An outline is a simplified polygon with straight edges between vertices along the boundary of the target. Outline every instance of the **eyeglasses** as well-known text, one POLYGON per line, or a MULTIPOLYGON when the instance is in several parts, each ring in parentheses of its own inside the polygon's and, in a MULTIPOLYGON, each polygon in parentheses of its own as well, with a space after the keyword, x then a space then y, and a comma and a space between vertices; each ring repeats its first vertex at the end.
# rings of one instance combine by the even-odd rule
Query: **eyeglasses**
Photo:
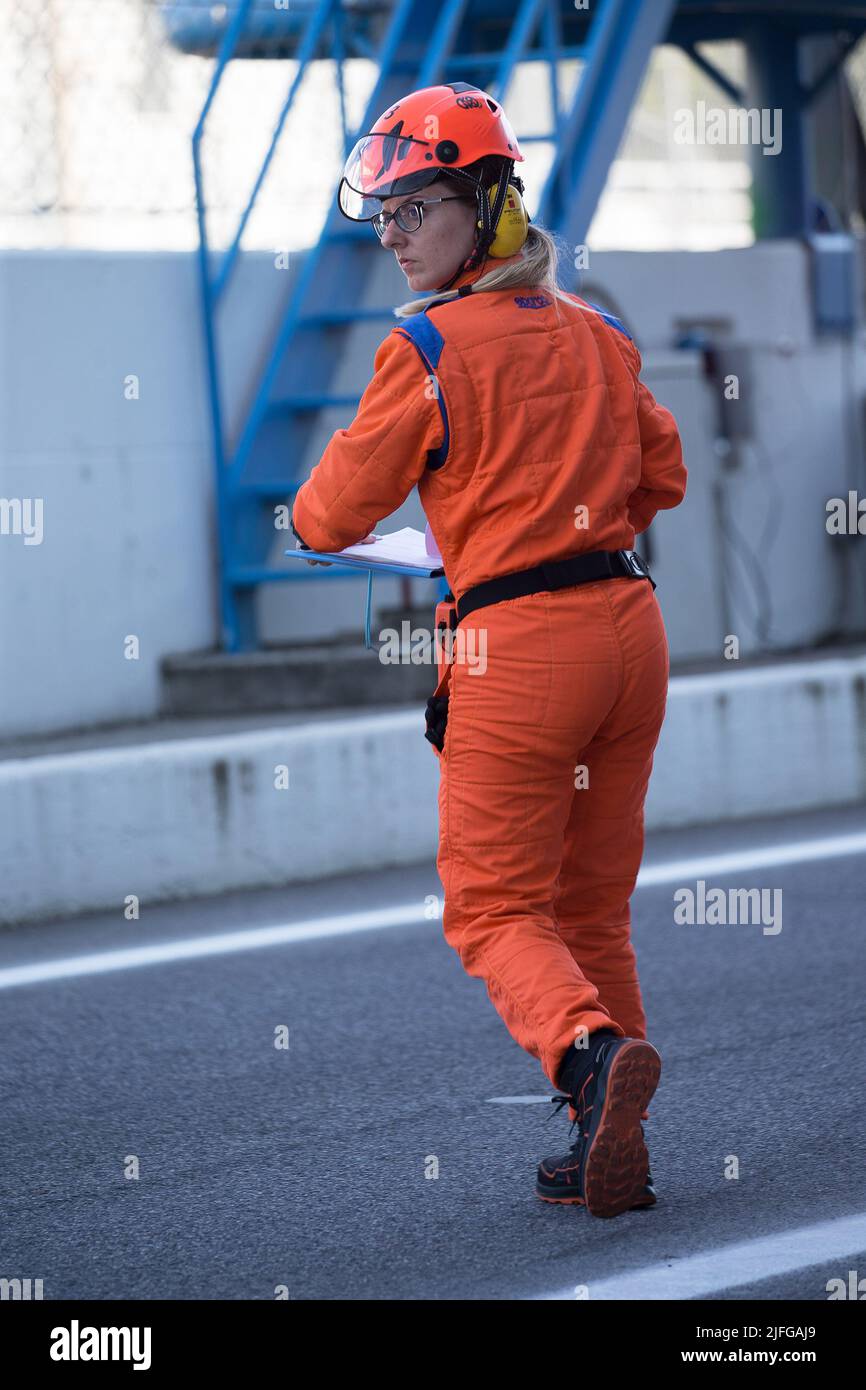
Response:
POLYGON ((381 239, 393 219, 404 232, 410 233, 418 230, 423 222, 423 206, 427 204, 455 201, 474 201, 476 199, 458 195, 454 197, 443 197, 412 201, 402 204, 392 213, 381 211, 372 218, 372 224, 377 236, 381 239))

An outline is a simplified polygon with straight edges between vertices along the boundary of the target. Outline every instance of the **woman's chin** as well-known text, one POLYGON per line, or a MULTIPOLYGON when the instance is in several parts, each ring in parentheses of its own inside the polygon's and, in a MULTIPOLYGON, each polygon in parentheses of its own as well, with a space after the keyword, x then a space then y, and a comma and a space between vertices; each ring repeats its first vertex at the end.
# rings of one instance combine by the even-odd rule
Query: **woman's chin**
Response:
POLYGON ((428 273, 416 270, 413 268, 404 272, 409 288, 416 293, 425 293, 436 289, 439 282, 428 273))

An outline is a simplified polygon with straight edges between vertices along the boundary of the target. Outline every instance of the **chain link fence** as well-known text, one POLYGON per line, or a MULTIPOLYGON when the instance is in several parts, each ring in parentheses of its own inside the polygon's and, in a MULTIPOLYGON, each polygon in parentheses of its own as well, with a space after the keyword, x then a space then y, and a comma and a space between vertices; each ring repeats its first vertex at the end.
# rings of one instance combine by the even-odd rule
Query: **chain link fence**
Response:
MULTIPOLYGON (((213 74, 214 58, 181 52, 170 41, 162 9, 168 0, 2 0, 0 7, 0 244, 7 247, 72 246, 111 249, 193 249, 197 244, 191 140, 213 74)), ((676 49, 657 49, 589 236, 594 247, 710 249, 751 243, 749 158, 743 148, 688 148, 674 141, 675 110, 700 99, 727 106, 730 99, 676 49)), ((294 250, 316 241, 343 160, 340 111, 334 63, 319 60, 306 73, 244 235, 245 248, 294 250)), ((216 248, 230 243, 264 156, 296 65, 292 58, 239 59, 229 64, 208 119, 202 155, 211 240, 216 248)), ((549 75, 545 64, 520 65, 505 99, 518 134, 551 129, 549 75)), ((349 126, 359 123, 376 74, 372 61, 353 57, 344 67, 349 126)), ((530 144, 525 171, 531 209, 553 156, 549 144, 530 144)), ((705 49, 734 80, 742 79, 744 63, 741 46, 717 43, 705 49)), ((860 46, 846 64, 857 98, 866 90, 866 61, 860 46)), ((561 99, 567 99, 579 74, 573 62, 561 72, 561 99)))
MULTIPOLYGON (((214 58, 183 53, 170 43, 158 0, 2 0, 0 7, 0 89, 4 116, 0 124, 0 244, 8 247, 71 246, 134 249, 190 249, 197 244, 191 140, 214 70, 214 58)), ((245 247, 302 247, 315 239, 331 194, 342 151, 338 96, 331 62, 313 63, 300 89, 244 238, 245 247)), ((203 144, 204 180, 213 244, 230 242, 259 169, 296 64, 292 59, 236 59, 228 65, 209 116, 203 144)), ((374 77, 373 63, 359 58, 349 65, 360 102, 374 77)))

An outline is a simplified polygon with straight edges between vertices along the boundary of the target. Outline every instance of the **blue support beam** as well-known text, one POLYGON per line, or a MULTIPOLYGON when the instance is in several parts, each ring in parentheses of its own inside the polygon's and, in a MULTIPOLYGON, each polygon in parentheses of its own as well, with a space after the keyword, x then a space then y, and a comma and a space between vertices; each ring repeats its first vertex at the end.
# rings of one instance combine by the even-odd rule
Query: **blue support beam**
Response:
POLYGON ((504 97, 516 63, 522 59, 538 25, 542 10, 547 4, 549 0, 521 0, 518 8, 508 41, 503 49, 490 94, 503 103, 504 97))
POLYGON ((753 180, 753 216, 755 237, 800 237, 809 230, 809 194, 798 64, 799 37, 795 30, 779 32, 778 27, 756 22, 748 31, 747 60, 749 107, 767 113, 774 126, 779 126, 779 148, 777 153, 767 154, 763 143, 752 143, 748 146, 753 180))
POLYGON ((541 196, 538 215, 540 222, 557 227, 572 246, 583 243, 622 137, 653 48, 665 38, 676 0, 610 0, 597 11, 589 32, 585 63, 570 111, 563 122, 557 154, 541 196))

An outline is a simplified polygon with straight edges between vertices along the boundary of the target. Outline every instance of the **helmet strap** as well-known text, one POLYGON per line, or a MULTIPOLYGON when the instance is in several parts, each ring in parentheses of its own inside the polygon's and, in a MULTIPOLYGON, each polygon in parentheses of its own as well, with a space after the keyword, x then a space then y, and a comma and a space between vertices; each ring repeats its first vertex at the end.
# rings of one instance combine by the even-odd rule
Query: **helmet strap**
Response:
POLYGON ((467 259, 444 285, 437 287, 437 292, 447 291, 461 274, 478 266, 486 257, 487 251, 495 239, 497 225, 505 204, 509 183, 514 183, 522 195, 523 191, 522 179, 513 175, 514 161, 510 159, 503 164, 498 181, 496 194, 492 206, 484 183, 461 169, 446 170, 449 176, 467 180, 472 184, 475 190, 477 213, 481 226, 476 231, 474 248, 467 259))
POLYGON ((512 180, 514 164, 513 160, 503 162, 492 206, 487 191, 482 184, 478 186, 476 194, 481 225, 476 234, 476 245, 465 267, 470 269, 485 259, 487 251, 495 239, 497 226, 505 204, 509 184, 512 180))

